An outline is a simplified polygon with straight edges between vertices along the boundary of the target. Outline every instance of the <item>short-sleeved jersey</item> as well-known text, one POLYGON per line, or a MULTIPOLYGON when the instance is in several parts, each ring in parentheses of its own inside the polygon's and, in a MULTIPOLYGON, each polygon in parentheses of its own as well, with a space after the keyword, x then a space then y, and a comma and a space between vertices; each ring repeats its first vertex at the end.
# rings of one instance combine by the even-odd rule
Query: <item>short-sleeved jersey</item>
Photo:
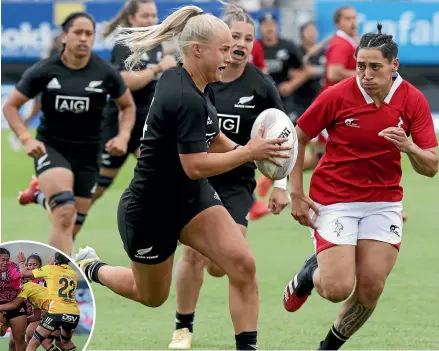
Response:
POLYGON ((158 201, 166 194, 171 194, 172 198, 184 197, 194 192, 198 192, 202 182, 208 182, 204 179, 191 180, 184 171, 178 154, 186 154, 207 152, 211 141, 219 134, 219 127, 217 113, 214 104, 214 96, 210 87, 206 86, 205 92, 201 92, 197 87, 188 72, 181 65, 164 73, 157 84, 155 94, 145 123, 144 132, 141 142, 140 153, 134 173, 134 177, 129 187, 133 196, 143 198, 147 197, 154 202, 158 201))
MULTIPOLYGON (((307 62, 311 65, 316 66, 321 69, 322 75, 316 76, 311 78, 307 81, 295 91, 293 95, 295 103, 303 107, 308 107, 320 92, 322 88, 323 74, 326 60, 323 50, 315 55, 311 56, 307 62)), ((302 56, 306 54, 305 48, 301 46, 299 49, 302 56)))
POLYGON ((21 284, 21 277, 20 270, 17 264, 13 261, 9 261, 7 270, 3 272, 0 272, 0 302, 9 302, 13 300, 18 294, 20 290, 21 284))
POLYGON ((29 99, 42 92, 41 99, 43 115, 38 130, 38 139, 47 143, 66 144, 79 153, 86 151, 100 151, 101 133, 101 122, 103 118, 103 110, 107 102, 108 94, 112 98, 118 98, 125 92, 127 88, 118 71, 103 59, 92 54, 87 66, 81 69, 74 70, 66 66, 59 55, 40 61, 28 69, 17 84, 15 88, 29 99))
MULTIPOLYGON (((137 114, 137 118, 145 119, 154 94, 156 83, 161 74, 159 74, 152 82, 137 90, 131 92, 136 106, 137 114)), ((147 52, 143 53, 139 64, 134 67, 132 71, 138 71, 154 67, 162 60, 163 52, 161 45, 160 45, 147 52)), ((130 49, 124 45, 117 44, 112 49, 110 62, 118 71, 122 71, 126 70, 125 65, 125 61, 131 53, 130 49)), ((116 104, 110 100, 107 105, 104 113, 106 116, 110 114, 118 114, 119 112, 116 104)))
MULTIPOLYGON (((341 65, 347 70, 356 70, 356 65, 355 52, 358 45, 355 40, 344 32, 338 29, 335 36, 330 40, 325 54, 326 58, 326 68, 330 65, 341 65)), ((332 82, 328 80, 327 73, 325 77, 324 89, 337 83, 338 82, 332 82)))
POLYGON ((265 63, 264 50, 261 44, 258 40, 254 40, 253 46, 250 57, 249 58, 249 62, 253 64, 260 69, 262 69, 265 67, 265 63))
MULTIPOLYGON (((221 131, 229 138, 240 145, 245 145, 250 139, 251 130, 256 119, 260 113, 269 108, 275 108, 283 110, 282 102, 278 92, 271 78, 262 73, 260 70, 251 64, 247 64, 242 75, 234 81, 225 83, 222 82, 210 83, 215 96, 215 106, 217 110, 220 127, 221 131)), ((246 183, 254 181, 254 177, 255 163, 251 162, 209 179, 213 183, 238 183, 242 182, 246 183)))
POLYGON ((33 308, 37 308, 49 311, 51 301, 49 298, 48 289, 45 287, 38 284, 32 282, 28 282, 23 285, 21 291, 17 296, 23 298, 30 302, 33 308))
POLYGON ((388 127, 402 127, 418 146, 423 149, 432 148, 438 145, 428 103, 422 93, 398 75, 396 75, 391 89, 380 108, 377 108, 370 97, 361 86, 357 77, 348 78, 320 94, 314 103, 298 120, 298 126, 311 138, 316 137, 323 129, 327 129, 328 139, 324 156, 312 175, 310 189, 310 197, 315 201, 325 205, 348 202, 400 202, 403 194, 400 184, 402 174, 401 165, 401 153, 398 148, 377 133, 388 127))
POLYGON ((277 85, 281 83, 289 80, 289 70, 293 68, 300 68, 302 65, 302 56, 297 46, 289 40, 279 39, 278 43, 274 46, 267 47, 262 43, 264 51, 265 62, 268 69, 268 73, 273 79, 277 85))
POLYGON ((62 313, 75 314, 79 314, 79 309, 76 302, 76 293, 78 281, 78 277, 74 270, 67 265, 46 265, 38 269, 32 271, 35 278, 41 277, 45 279, 46 281, 48 292, 48 297, 51 301, 49 312, 57 314, 62 313))

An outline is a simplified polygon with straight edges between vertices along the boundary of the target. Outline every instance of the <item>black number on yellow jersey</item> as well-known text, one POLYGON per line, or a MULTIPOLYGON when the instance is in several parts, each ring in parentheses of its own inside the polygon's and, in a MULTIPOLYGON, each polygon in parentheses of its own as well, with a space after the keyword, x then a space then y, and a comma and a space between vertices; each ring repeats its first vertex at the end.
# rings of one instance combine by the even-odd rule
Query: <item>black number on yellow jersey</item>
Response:
POLYGON ((69 280, 65 278, 61 278, 58 283, 63 286, 58 290, 58 296, 64 299, 74 299, 74 293, 76 289, 76 285, 74 280, 69 280), (66 290, 70 287, 70 289, 69 289, 66 294, 66 290))

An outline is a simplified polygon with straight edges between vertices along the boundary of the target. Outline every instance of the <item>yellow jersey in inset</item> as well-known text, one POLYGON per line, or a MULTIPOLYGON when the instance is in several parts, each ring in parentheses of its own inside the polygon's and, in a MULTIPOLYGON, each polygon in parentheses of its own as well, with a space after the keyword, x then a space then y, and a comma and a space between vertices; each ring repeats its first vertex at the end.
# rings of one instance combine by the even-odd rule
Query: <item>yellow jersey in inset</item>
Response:
POLYGON ((18 296, 24 298, 30 302, 34 308, 42 309, 48 311, 49 309, 51 300, 49 299, 48 292, 47 288, 38 284, 32 282, 28 282, 23 285, 21 291, 18 296))
POLYGON ((73 269, 72 269, 67 265, 64 264, 60 265, 46 265, 38 269, 32 271, 35 278, 44 278, 46 281, 48 293, 48 297, 51 301, 49 311, 47 312, 55 314, 72 314, 79 315, 80 313, 76 300, 76 294, 78 279, 77 275, 73 269))

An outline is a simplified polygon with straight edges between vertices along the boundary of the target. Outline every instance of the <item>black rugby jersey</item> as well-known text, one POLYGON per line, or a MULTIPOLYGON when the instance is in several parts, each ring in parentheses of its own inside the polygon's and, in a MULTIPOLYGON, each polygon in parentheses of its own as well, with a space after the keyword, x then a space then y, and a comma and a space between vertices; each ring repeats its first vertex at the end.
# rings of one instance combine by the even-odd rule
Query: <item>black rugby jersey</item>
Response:
MULTIPOLYGON (((150 195, 156 195, 162 197, 164 193, 179 197, 198 191, 201 184, 208 181, 205 179, 191 180, 185 173, 178 154, 199 153, 207 151, 211 141, 219 134, 219 127, 216 110, 214 106, 214 97, 211 89, 208 85, 203 93, 197 87, 187 71, 181 66, 165 71, 158 82, 145 124, 141 141, 140 153, 134 173, 134 177, 129 188, 134 197, 151 199, 150 195)), ((156 198, 158 202, 161 198, 156 198)))
POLYGON ((268 47, 261 41, 264 50, 265 62, 268 69, 268 73, 273 79, 278 86, 281 83, 289 80, 289 70, 293 68, 300 68, 302 65, 302 60, 303 56, 296 45, 290 41, 283 39, 279 39, 278 43, 274 46, 268 47))
MULTIPOLYGON (((154 95, 155 88, 157 81, 161 74, 160 72, 156 78, 142 88, 131 92, 136 106, 137 118, 145 119, 146 117, 147 111, 154 95)), ((159 63, 162 60, 163 52, 161 44, 148 52, 143 53, 141 60, 133 69, 133 71, 138 71, 153 67, 159 63)), ((126 70, 125 65, 125 61, 131 53, 130 49, 124 45, 115 45, 112 50, 110 63, 119 71, 123 71, 126 70)), ((116 105, 113 101, 109 101, 105 111, 105 115, 112 114, 118 115, 118 109, 116 105)))
POLYGON ((27 97, 32 98, 41 92, 41 99, 43 115, 38 130, 38 139, 49 144, 53 143, 69 145, 78 151, 91 150, 98 152, 101 139, 101 124, 103 117, 102 113, 107 101, 108 94, 112 98, 118 98, 123 95, 127 88, 118 71, 103 59, 92 54, 88 63, 84 68, 76 70, 67 67, 62 61, 60 55, 56 55, 37 63, 25 71, 15 88, 27 97))
MULTIPOLYGON (((278 92, 271 78, 263 73, 255 66, 251 64, 247 64, 242 75, 234 81, 225 83, 219 82, 210 84, 213 90, 215 97, 215 106, 217 110, 220 127, 222 132, 233 141, 241 145, 245 145, 250 139, 251 130, 256 119, 260 113, 269 108, 276 108, 283 111, 283 106, 278 92)), ((254 171, 256 167, 253 161, 227 172, 210 178, 212 184, 219 182, 244 182, 246 183, 254 181, 255 172, 254 171)))
MULTIPOLYGON (((308 61, 310 65, 318 66, 321 70, 321 75, 312 78, 307 81, 301 86, 293 93, 294 100, 296 104, 304 108, 308 108, 321 90, 323 85, 323 78, 325 66, 325 57, 323 49, 322 51, 313 56, 310 57, 308 61)), ((303 58, 307 51, 301 46, 299 50, 303 58)))

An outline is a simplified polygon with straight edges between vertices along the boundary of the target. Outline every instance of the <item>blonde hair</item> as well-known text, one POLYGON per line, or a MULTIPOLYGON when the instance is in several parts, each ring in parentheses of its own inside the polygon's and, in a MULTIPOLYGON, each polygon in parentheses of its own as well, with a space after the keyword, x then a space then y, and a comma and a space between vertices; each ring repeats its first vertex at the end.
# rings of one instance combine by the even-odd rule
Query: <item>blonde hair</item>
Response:
POLYGON ((150 50, 164 42, 177 38, 180 54, 184 57, 187 52, 187 47, 194 41, 198 41, 203 43, 207 43, 213 38, 215 30, 218 26, 222 26, 228 29, 227 25, 220 19, 210 14, 204 13, 202 9, 196 6, 191 5, 180 8, 167 17, 161 24, 149 27, 131 28, 122 28, 120 34, 117 39, 118 43, 128 46, 132 53, 125 62, 127 69, 131 70, 141 59, 142 54, 150 50))
POLYGON ((154 0, 128 0, 124 6, 115 17, 106 24, 103 33, 103 37, 106 38, 112 33, 116 30, 116 28, 120 26, 124 26, 128 27, 130 25, 128 19, 130 15, 134 16, 137 12, 139 5, 144 4, 154 4, 154 0))
POLYGON ((239 22, 243 22, 251 24, 255 29, 255 24, 253 20, 249 14, 243 9, 233 4, 224 2, 225 1, 220 0, 219 2, 224 6, 225 10, 222 19, 230 28, 232 23, 232 22, 236 21, 239 22))

